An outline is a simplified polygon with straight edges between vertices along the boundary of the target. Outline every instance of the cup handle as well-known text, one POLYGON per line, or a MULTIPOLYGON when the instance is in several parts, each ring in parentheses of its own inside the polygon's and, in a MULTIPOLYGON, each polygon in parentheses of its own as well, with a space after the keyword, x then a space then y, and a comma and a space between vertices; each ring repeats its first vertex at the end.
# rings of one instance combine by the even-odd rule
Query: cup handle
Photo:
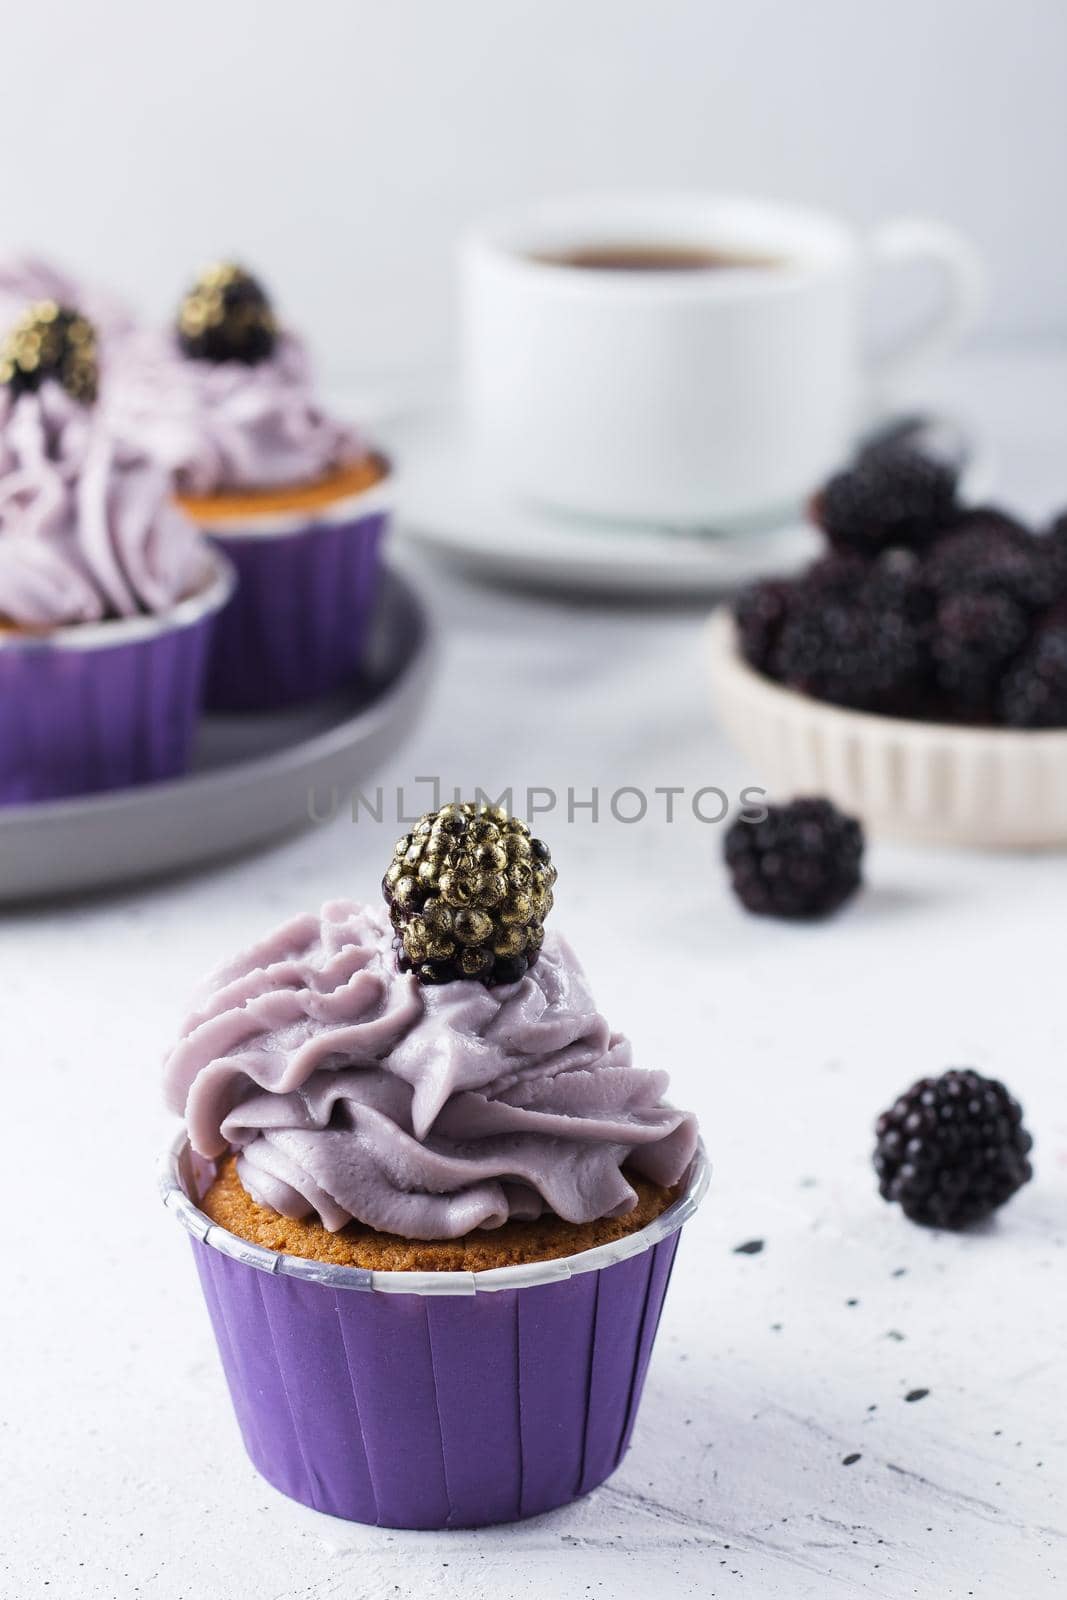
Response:
POLYGON ((941 303, 901 344, 874 361, 869 374, 871 410, 883 411, 892 404, 917 373, 953 350, 978 322, 988 302, 988 279, 985 265, 977 250, 964 236, 948 225, 927 218, 895 218, 875 228, 868 238, 869 257, 874 268, 917 262, 932 263, 940 268, 945 285, 941 303))

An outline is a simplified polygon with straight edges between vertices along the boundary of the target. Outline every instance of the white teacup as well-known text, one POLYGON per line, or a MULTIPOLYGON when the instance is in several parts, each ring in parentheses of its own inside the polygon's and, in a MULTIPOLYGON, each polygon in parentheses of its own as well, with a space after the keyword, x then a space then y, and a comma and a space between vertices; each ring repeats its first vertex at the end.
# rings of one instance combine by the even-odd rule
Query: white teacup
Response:
POLYGON ((874 394, 952 346, 972 324, 984 303, 984 270, 971 245, 942 224, 917 220, 890 221, 866 237, 831 216, 776 203, 710 196, 578 197, 521 210, 473 230, 462 246, 463 365, 468 413, 485 460, 508 490, 550 506, 606 518, 693 525, 735 523, 793 506, 843 457, 862 420, 875 412, 874 394), (945 275, 944 303, 931 323, 873 371, 863 363, 864 301, 874 266, 913 260, 933 261, 945 275), (670 256, 667 266, 575 265, 575 257, 621 253, 670 256))

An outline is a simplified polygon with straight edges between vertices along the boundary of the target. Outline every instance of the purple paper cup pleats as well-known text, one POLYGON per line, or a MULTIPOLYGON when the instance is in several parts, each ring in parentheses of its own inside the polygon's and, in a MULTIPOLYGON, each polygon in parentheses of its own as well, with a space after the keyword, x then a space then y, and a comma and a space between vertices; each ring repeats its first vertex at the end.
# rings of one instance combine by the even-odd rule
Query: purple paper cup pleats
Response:
POLYGON ((200 525, 237 571, 237 588, 215 631, 208 670, 207 705, 213 711, 238 712, 283 708, 332 694, 357 675, 365 656, 379 588, 382 540, 388 524, 391 483, 387 480, 313 515, 257 516, 246 525, 200 525))
POLYGON ((234 579, 228 564, 217 558, 209 586, 164 614, 65 627, 41 634, 11 632, 0 636, 0 805, 21 805, 156 782, 182 775, 188 765, 200 711, 211 635, 217 616, 232 594, 234 579))
POLYGON ((569 1503, 599 1485, 616 1469, 629 1444, 682 1225, 692 1215, 707 1186, 707 1164, 699 1151, 680 1199, 646 1228, 620 1241, 560 1260, 483 1273, 372 1273, 283 1257, 243 1242, 210 1223, 194 1202, 210 1175, 183 1143, 164 1168, 163 1198, 193 1235, 194 1254, 244 1443, 257 1470, 281 1492, 317 1510, 358 1522, 408 1529, 468 1528, 529 1517, 569 1503))

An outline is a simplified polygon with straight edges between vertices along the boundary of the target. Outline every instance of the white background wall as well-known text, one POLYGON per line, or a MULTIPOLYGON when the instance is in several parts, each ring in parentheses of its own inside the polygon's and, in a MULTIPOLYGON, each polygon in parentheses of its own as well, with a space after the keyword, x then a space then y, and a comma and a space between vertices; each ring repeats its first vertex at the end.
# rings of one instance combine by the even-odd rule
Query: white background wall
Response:
POLYGON ((1 35, 0 247, 32 246, 109 280, 161 315, 201 259, 236 254, 264 275, 289 318, 308 329, 330 376, 415 369, 448 361, 451 332, 451 241, 464 222, 517 197, 624 184, 748 189, 837 208, 863 223, 900 210, 932 211, 968 230, 990 256, 996 281, 990 336, 1067 336, 1067 2, 1058 0, 448 0, 187 0, 169 6, 116 0, 85 6, 42 0, 32 6, 7 0, 1 35))

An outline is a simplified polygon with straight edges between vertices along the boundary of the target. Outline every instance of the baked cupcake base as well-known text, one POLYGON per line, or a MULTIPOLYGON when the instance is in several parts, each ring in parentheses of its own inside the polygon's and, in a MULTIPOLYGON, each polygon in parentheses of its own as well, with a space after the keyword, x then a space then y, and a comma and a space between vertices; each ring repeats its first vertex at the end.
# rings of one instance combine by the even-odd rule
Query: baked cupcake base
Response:
POLYGON ((497 1229, 477 1231, 457 1240, 414 1241, 354 1223, 332 1234, 315 1219, 294 1221, 254 1202, 238 1178, 236 1157, 232 1155, 221 1161, 218 1175, 200 1203, 207 1217, 241 1239, 285 1255, 378 1272, 397 1271, 448 1271, 477 1272, 561 1258, 624 1238, 655 1220, 678 1196, 678 1189, 664 1189, 636 1175, 626 1174, 639 1199, 636 1208, 625 1216, 572 1225, 553 1215, 534 1221, 510 1221, 497 1229))
POLYGON ((217 1172, 191 1155, 184 1135, 164 1167, 162 1190, 166 1205, 191 1234, 195 1258, 243 1439, 254 1465, 275 1488, 306 1505, 350 1520, 398 1528, 474 1527, 533 1516, 570 1502, 601 1484, 618 1465, 629 1443, 681 1229, 706 1191, 708 1165, 699 1150, 677 1199, 650 1222, 617 1240, 572 1255, 485 1271, 372 1271, 286 1256, 241 1239, 210 1219, 201 1206, 217 1172))

